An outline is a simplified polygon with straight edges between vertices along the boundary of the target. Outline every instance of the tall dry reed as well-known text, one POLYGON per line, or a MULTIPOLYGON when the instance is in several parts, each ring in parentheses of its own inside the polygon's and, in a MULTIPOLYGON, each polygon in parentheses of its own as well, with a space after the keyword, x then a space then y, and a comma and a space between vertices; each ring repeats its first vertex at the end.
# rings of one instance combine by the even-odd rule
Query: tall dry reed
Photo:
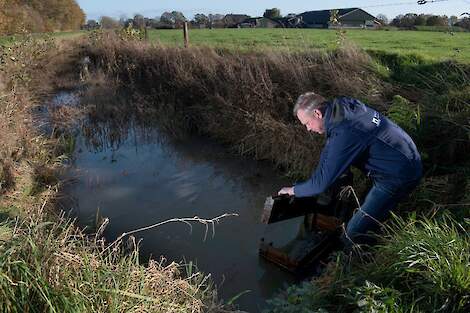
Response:
POLYGON ((293 103, 301 93, 312 90, 327 97, 334 97, 344 95, 358 97, 377 107, 384 108, 385 85, 374 73, 371 59, 367 54, 352 46, 345 47, 333 53, 311 52, 299 54, 279 53, 247 53, 201 48, 183 49, 149 45, 138 41, 124 41, 106 32, 99 39, 86 46, 82 52, 93 59, 95 67, 118 79, 150 107, 164 115, 169 115, 169 106, 174 114, 169 117, 180 127, 203 133, 235 146, 241 154, 249 154, 259 159, 270 159, 296 176, 308 174, 320 154, 323 138, 309 135, 296 121, 292 114, 293 103))

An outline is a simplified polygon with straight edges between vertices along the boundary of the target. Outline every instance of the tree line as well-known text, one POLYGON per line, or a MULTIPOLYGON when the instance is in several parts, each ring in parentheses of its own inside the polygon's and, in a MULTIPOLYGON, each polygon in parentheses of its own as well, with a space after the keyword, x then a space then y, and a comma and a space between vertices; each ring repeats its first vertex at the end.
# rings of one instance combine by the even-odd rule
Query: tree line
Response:
POLYGON ((99 28, 108 29, 131 26, 135 28, 153 28, 166 29, 181 28, 184 22, 189 22, 194 26, 221 27, 226 27, 227 25, 224 21, 225 15, 219 14, 211 14, 207 15, 203 14, 195 14, 194 18, 191 20, 185 17, 184 14, 178 11, 173 11, 171 12, 165 12, 160 16, 153 18, 147 18, 140 14, 136 14, 133 18, 122 17, 118 19, 108 16, 101 16, 98 21, 93 19, 88 20, 83 28, 88 29, 95 29, 99 28))
MULTIPOLYGON (((181 11, 167 11, 160 16, 152 18, 147 18, 140 14, 136 14, 133 18, 127 18, 124 16, 118 19, 108 16, 101 16, 99 20, 88 20, 84 27, 86 29, 94 29, 98 28, 111 29, 121 27, 126 27, 131 26, 137 28, 141 28, 145 27, 152 28, 181 28, 184 22, 189 22, 193 27, 216 28, 221 28, 234 27, 236 24, 251 16, 243 14, 229 14, 225 15, 221 14, 207 14, 199 13, 194 15, 193 19, 187 19, 181 11)), ((266 9, 263 15, 263 17, 274 19, 283 17, 281 14, 280 9, 276 8, 266 9)), ((292 13, 285 16, 296 16, 292 13)))
POLYGON ((381 14, 377 15, 377 19, 382 25, 387 26, 387 25, 405 29, 414 29, 419 26, 437 26, 441 27, 452 26, 458 26, 470 30, 470 17, 464 17, 464 13, 460 18, 457 16, 436 15, 426 14, 406 13, 408 14, 400 14, 390 21, 388 19, 385 15, 381 14))
POLYGON ((85 15, 75 0, 0 0, 0 35, 5 35, 28 32, 40 32, 61 31, 78 30, 85 22, 85 15))
MULTIPOLYGON (((153 18, 148 18, 138 14, 131 18, 122 17, 118 20, 108 16, 102 16, 98 21, 89 19, 84 28, 89 29, 103 28, 108 29, 131 26, 135 28, 181 28, 184 22, 189 22, 194 28, 222 28, 233 27, 245 19, 250 18, 250 16, 242 14, 229 14, 225 15, 219 14, 207 14, 199 13, 194 15, 193 19, 186 18, 182 12, 176 11, 168 11, 157 17, 153 18)), ((378 14, 376 18, 382 26, 393 26, 405 29, 416 29, 417 26, 459 26, 470 31, 470 18, 461 16, 460 18, 456 16, 436 15, 408 13, 399 15, 390 20, 383 14, 378 14)), ((278 8, 265 9, 263 17, 273 19, 291 18, 297 16, 293 12, 283 16, 278 8)))

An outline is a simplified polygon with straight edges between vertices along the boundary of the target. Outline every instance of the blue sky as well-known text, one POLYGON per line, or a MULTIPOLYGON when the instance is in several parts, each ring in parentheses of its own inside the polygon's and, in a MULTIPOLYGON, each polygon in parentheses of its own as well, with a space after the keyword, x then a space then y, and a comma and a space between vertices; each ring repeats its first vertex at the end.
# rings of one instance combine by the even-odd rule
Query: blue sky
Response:
POLYGON ((382 13, 392 18, 399 14, 411 12, 420 13, 455 15, 459 16, 462 12, 470 12, 470 0, 450 0, 418 5, 412 0, 383 0, 379 1, 361 0, 337 0, 329 1, 295 0, 282 1, 278 0, 205 0, 193 1, 183 0, 76 0, 87 15, 87 19, 98 19, 102 14, 118 18, 123 15, 131 17, 138 13, 148 17, 160 16, 163 12, 175 10, 180 11, 188 18, 192 18, 194 14, 199 13, 207 14, 212 13, 226 14, 231 13, 242 13, 254 16, 261 16, 265 9, 275 7, 281 9, 281 14, 294 13, 301 13, 305 11, 336 8, 360 7, 374 15, 382 13))

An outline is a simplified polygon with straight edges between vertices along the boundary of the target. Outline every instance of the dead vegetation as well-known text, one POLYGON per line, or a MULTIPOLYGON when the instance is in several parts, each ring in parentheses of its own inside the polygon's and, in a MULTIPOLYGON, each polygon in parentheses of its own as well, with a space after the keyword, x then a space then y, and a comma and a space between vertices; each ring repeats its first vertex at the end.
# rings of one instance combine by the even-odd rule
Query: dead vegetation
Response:
MULTIPOLYGON (((335 51, 327 53, 315 51, 301 53, 251 52, 241 52, 202 48, 181 49, 163 46, 154 46, 141 41, 123 40, 112 33, 95 33, 81 51, 91 59, 93 70, 102 71, 120 85, 125 92, 133 97, 135 111, 152 115, 160 126, 178 131, 203 133, 230 145, 243 155, 249 155, 259 159, 269 159, 295 177, 308 176, 317 159, 322 145, 322 138, 309 135, 295 120, 291 112, 294 102, 298 95, 308 90, 313 90, 329 98, 345 95, 359 98, 390 117, 410 133, 420 148, 426 168, 435 171, 436 167, 465 163, 466 155, 470 152, 468 106, 466 91, 470 75, 470 67, 450 62, 428 63, 424 60, 386 54, 372 57, 354 46, 346 44, 335 51)), ((119 116, 119 111, 129 113, 130 107, 117 104, 113 106, 113 117, 119 116)), ((109 109, 94 112, 105 116, 109 109)))
POLYGON ((259 159, 268 159, 297 176, 309 173, 321 150, 321 139, 310 136, 293 120, 292 106, 299 94, 308 90, 313 90, 327 96, 347 95, 358 97, 378 107, 383 107, 386 84, 373 73, 370 56, 351 46, 345 47, 334 53, 311 52, 300 54, 276 53, 241 53, 203 48, 180 49, 161 46, 151 46, 141 42, 120 40, 111 34, 103 34, 99 39, 84 47, 84 53, 93 60, 95 69, 104 70, 109 76, 118 78, 120 83, 136 97, 136 102, 159 117, 159 125, 173 123, 173 128, 199 132, 230 144, 243 155, 249 155, 259 159))

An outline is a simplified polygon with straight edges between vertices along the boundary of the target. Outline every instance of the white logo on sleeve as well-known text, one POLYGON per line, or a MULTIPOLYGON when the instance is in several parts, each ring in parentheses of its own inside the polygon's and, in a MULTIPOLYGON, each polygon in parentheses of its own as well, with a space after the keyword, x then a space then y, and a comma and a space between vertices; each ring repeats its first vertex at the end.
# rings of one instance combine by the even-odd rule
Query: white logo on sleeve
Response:
POLYGON ((376 112, 375 111, 374 116, 372 119, 372 123, 374 123, 378 128, 381 122, 381 118, 380 120, 379 114, 380 113, 376 112))

